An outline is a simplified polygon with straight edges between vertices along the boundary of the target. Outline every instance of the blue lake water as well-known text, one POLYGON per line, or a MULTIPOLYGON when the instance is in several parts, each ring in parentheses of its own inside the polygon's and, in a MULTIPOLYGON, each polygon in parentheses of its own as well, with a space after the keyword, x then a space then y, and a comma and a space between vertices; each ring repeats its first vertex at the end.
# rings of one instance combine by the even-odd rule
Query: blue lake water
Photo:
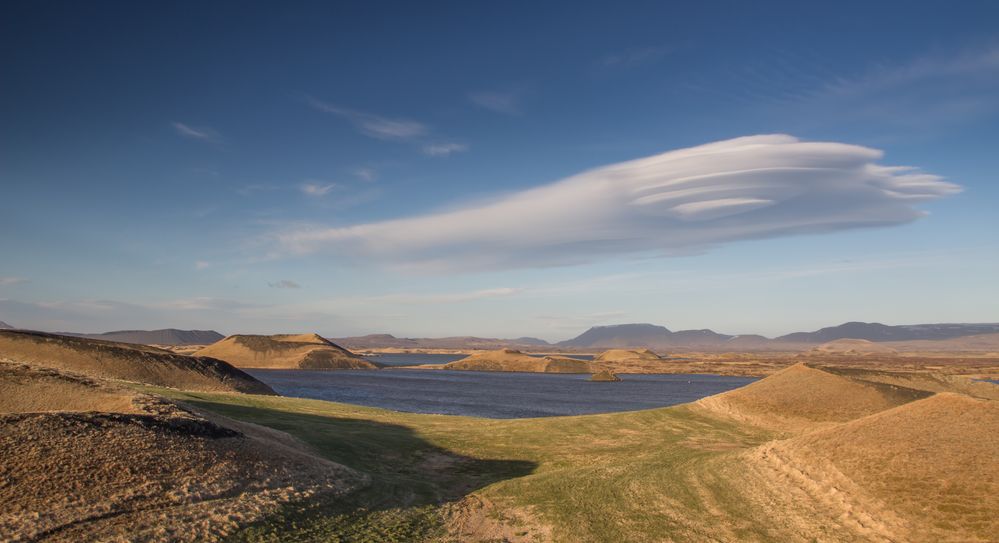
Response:
MULTIPOLYGON (((382 353, 384 354, 368 355, 364 357, 368 359, 389 366, 404 366, 434 364, 444 364, 465 358, 468 355, 462 354, 436 354, 414 353, 382 353)), ((583 360, 592 360, 594 355, 568 354, 558 356, 566 356, 583 360)), ((535 356, 542 357, 542 354, 530 355, 535 356)))
POLYGON ((473 416, 491 418, 517 418, 574 415, 639 410, 685 403, 742 386, 756 380, 752 378, 709 375, 620 375, 621 382, 589 382, 589 375, 512 373, 402 369, 327 371, 253 369, 246 371, 269 385, 281 395, 317 399, 383 408, 407 412, 473 416))

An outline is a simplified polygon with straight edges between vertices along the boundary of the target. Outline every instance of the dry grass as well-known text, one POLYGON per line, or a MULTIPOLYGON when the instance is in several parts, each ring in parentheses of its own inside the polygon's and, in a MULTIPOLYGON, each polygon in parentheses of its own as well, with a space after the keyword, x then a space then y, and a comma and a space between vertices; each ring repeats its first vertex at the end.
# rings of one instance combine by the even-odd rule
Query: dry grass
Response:
POLYGON ((798 364, 745 388, 689 405, 627 413, 538 419, 498 420, 411 414, 313 400, 220 393, 162 391, 198 411, 193 414, 161 400, 91 381, 60 385, 59 394, 92 398, 45 405, 45 397, 59 376, 19 367, 2 380, 4 392, 21 398, 29 409, 62 409, 57 413, 10 413, 0 416, 0 504, 0 539, 37 536, 59 540, 106 539, 213 539, 224 535, 236 541, 514 541, 518 542, 809 541, 989 541, 999 530, 999 440, 992 430, 999 422, 999 403, 955 392, 968 391, 988 397, 965 380, 922 372, 911 374, 849 367, 821 367, 798 364), (110 409, 131 394, 133 413, 65 412, 92 407, 110 409), (359 481, 350 474, 360 472, 369 484, 349 494, 338 493, 359 481))
POLYGON ((638 412, 548 419, 494 420, 408 414, 309 400, 190 395, 198 405, 281 428, 308 440, 331 459, 371 474, 380 496, 447 495, 442 501, 387 499, 374 511, 350 497, 329 510, 321 507, 301 516, 260 523, 238 535, 238 539, 276 541, 337 540, 329 534, 360 534, 372 541, 637 541, 933 541, 941 539, 979 541, 994 527, 999 466, 994 439, 982 437, 994 422, 995 403, 946 393, 940 395, 862 379, 858 369, 849 377, 802 365, 722 397, 723 410, 711 402, 638 412), (411 444, 375 432, 386 425, 408 429, 400 435, 419 438, 411 444), (459 471, 465 480, 494 480, 484 488, 452 486, 459 471), (519 462, 534 466, 528 473, 512 473, 502 462, 519 462), (428 462, 420 447, 433 447, 434 459, 428 462), (317 520, 330 518, 323 510, 337 511, 335 524, 317 520), (473 465, 468 458, 494 459, 473 465))

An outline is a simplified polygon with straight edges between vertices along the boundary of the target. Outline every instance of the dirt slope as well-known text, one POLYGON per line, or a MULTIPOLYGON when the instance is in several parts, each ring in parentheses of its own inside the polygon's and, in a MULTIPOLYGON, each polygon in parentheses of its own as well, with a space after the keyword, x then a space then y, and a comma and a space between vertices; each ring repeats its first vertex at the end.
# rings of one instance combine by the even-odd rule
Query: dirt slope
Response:
POLYGON ((516 350, 506 349, 476 353, 458 361, 438 366, 438 369, 480 371, 550 373, 591 373, 590 366, 586 361, 563 357, 552 356, 538 357, 529 356, 516 350))
POLYGON ((212 541, 276 508, 281 503, 320 493, 343 493, 364 481, 352 471, 316 456, 301 443, 282 432, 189 411, 169 401, 82 376, 0 360, 0 509, 0 541, 212 541))
POLYGON ((769 443, 744 456, 747 462, 741 480, 751 499, 780 513, 787 522, 805 527, 823 523, 857 534, 867 541, 950 541, 954 542, 993 541, 999 530, 999 437, 993 430, 999 422, 999 403, 951 393, 941 393, 888 410, 787 440, 769 443), (808 512, 789 504, 812 502, 814 509, 808 512))
POLYGON ((300 335, 233 335, 195 352, 199 356, 208 356, 226 361, 234 366, 244 368, 292 369, 377 369, 379 365, 356 355, 316 334, 302 334, 300 335))
POLYGON ((35 332, 0 330, 0 356, 28 364, 65 370, 98 378, 123 380, 187 390, 240 392, 258 394, 274 394, 270 387, 226 363, 212 358, 184 356, 156 348, 35 332))

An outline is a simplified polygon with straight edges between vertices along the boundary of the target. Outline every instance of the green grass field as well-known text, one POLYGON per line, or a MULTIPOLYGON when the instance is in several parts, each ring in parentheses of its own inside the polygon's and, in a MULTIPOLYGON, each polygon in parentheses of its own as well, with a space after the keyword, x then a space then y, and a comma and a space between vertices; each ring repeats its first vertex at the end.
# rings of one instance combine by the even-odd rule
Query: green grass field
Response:
POLYGON ((471 503, 489 504, 472 512, 477 524, 487 526, 475 536, 488 538, 491 525, 507 526, 495 536, 527 541, 550 538, 560 541, 614 541, 711 540, 720 534, 719 520, 725 518, 725 536, 754 540, 774 540, 765 523, 730 489, 730 480, 718 474, 739 451, 762 443, 773 436, 702 415, 697 410, 683 406, 627 413, 536 419, 503 420, 412 414, 313 400, 229 394, 191 393, 155 390, 196 407, 287 432, 308 443, 326 457, 370 476, 371 484, 345 498, 313 500, 291 505, 232 536, 235 541, 455 541, 455 512, 471 503))

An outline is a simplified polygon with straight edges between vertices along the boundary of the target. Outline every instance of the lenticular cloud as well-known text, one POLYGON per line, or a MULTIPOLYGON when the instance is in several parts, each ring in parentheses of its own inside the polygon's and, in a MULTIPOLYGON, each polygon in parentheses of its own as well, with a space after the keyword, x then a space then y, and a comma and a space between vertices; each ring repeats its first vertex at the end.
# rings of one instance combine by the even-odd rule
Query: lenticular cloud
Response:
POLYGON ((393 264, 442 269, 476 269, 534 267, 580 263, 618 255, 645 253, 665 255, 698 250, 733 241, 907 223, 925 214, 913 205, 958 192, 961 187, 912 168, 880 166, 881 151, 860 146, 829 142, 805 142, 786 135, 759 135, 711 143, 603 167, 472 207, 402 219, 335 228, 310 228, 281 233, 277 238, 286 250, 303 253, 327 250, 393 264))

